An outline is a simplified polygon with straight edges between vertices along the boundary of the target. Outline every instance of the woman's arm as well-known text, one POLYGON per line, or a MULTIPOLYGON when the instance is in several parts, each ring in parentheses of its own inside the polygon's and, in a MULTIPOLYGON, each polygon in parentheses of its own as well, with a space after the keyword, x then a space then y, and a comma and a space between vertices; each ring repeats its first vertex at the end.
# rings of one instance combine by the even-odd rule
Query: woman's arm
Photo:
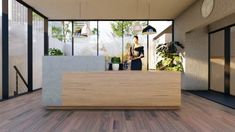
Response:
POLYGON ((141 54, 139 57, 135 57, 133 60, 144 58, 144 55, 141 54))
POLYGON ((140 51, 140 55, 137 57, 135 57, 131 60, 134 60, 144 58, 144 46, 140 51))
POLYGON ((142 47, 140 53, 139 59, 144 58, 144 47, 142 47))

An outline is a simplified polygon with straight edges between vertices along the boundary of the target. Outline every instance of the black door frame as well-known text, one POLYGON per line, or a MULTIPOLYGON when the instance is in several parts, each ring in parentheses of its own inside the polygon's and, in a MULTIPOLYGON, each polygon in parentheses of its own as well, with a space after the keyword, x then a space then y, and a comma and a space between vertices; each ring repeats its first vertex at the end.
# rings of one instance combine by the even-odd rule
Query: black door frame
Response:
POLYGON ((229 95, 230 95, 230 68, 231 70, 230 63, 231 59, 230 55, 231 51, 230 49, 231 45, 231 28, 235 26, 235 24, 231 24, 231 25, 221 28, 211 32, 209 32, 208 37, 208 90, 210 91, 214 91, 211 88, 211 82, 210 78, 211 72, 211 64, 210 60, 211 56, 211 49, 210 51, 211 43, 211 35, 218 32, 223 31, 224 31, 224 57, 225 61, 224 70, 224 93, 222 94, 229 95))

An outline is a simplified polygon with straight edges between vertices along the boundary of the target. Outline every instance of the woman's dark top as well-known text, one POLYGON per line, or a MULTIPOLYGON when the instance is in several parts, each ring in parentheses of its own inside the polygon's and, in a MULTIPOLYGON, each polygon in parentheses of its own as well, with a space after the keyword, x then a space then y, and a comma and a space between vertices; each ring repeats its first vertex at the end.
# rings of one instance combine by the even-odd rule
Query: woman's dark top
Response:
POLYGON ((144 56, 144 47, 142 46, 134 48, 132 46, 130 49, 130 55, 132 58, 136 58, 142 56, 142 57, 137 59, 133 59, 131 62, 131 70, 142 70, 142 62, 141 58, 145 57, 144 56))

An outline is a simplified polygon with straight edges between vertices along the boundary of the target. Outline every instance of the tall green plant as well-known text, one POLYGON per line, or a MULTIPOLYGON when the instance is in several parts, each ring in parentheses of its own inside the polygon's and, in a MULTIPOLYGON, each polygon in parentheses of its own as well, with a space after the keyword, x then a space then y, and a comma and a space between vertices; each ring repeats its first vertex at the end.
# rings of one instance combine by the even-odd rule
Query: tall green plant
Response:
POLYGON ((175 71, 183 71, 182 58, 183 53, 184 55, 184 50, 183 52, 184 47, 181 43, 177 42, 171 42, 169 43, 161 44, 157 46, 156 51, 157 51, 158 61, 156 66, 157 70, 175 71))

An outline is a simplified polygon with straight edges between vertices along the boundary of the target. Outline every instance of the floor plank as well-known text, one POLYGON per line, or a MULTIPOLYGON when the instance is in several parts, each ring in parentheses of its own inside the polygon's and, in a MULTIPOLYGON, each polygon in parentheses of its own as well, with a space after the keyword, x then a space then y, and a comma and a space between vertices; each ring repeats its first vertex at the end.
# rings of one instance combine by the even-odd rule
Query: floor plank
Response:
POLYGON ((210 101, 187 92, 183 92, 182 97, 182 106, 180 110, 119 110, 115 111, 111 110, 86 110, 66 111, 46 110, 41 104, 41 91, 38 91, 31 94, 26 95, 6 101, 0 103, 0 131, 3 132, 65 132, 157 132, 176 132, 201 131, 206 132, 219 131, 233 132, 235 129, 235 110, 210 101))

